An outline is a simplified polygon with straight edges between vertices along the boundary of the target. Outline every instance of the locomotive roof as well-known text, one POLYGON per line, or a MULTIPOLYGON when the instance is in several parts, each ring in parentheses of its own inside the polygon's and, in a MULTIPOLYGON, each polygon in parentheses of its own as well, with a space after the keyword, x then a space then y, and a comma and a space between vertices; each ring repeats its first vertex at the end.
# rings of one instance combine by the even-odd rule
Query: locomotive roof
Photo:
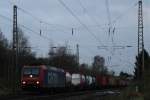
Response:
POLYGON ((47 68, 54 71, 65 72, 63 69, 57 68, 53 66, 47 66, 47 68))
POLYGON ((33 66, 35 65, 30 66, 32 65, 25 65, 24 68, 41 68, 46 69, 46 66, 42 65, 36 66, 38 65, 33 66))
POLYGON ((63 69, 54 67, 55 66, 50 66, 42 65, 36 66, 32 65, 32 66, 25 65, 24 68, 37 68, 48 69, 59 72, 65 72, 63 69))

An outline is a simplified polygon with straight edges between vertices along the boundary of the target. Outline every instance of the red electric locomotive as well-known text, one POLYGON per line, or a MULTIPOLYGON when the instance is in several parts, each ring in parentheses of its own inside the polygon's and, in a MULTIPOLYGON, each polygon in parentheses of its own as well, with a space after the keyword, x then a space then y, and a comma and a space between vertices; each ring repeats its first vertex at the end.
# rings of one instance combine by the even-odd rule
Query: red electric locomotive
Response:
POLYGON ((21 82, 21 86, 23 89, 32 87, 37 88, 38 88, 42 87, 44 79, 43 76, 44 78, 44 74, 47 68, 44 66, 24 66, 22 70, 21 82))
POLYGON ((60 69, 55 67, 49 66, 42 65, 38 66, 24 66, 22 70, 22 74, 21 83, 22 81, 21 85, 23 89, 33 88, 44 89, 49 89, 51 92, 54 88, 55 90, 59 88, 60 89, 64 89, 66 85, 66 74, 63 69, 60 69))

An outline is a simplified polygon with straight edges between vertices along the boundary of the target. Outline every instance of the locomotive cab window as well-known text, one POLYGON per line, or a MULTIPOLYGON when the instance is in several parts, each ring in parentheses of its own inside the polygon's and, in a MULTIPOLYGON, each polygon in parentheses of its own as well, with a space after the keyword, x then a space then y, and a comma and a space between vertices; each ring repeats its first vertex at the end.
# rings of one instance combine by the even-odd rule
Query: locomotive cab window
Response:
POLYGON ((30 75, 31 73, 31 69, 29 68, 24 68, 23 71, 23 75, 30 75))
POLYGON ((40 69, 38 68, 24 68, 23 71, 23 75, 31 75, 38 76, 40 72, 40 69))
POLYGON ((32 74, 35 75, 39 75, 39 68, 33 68, 32 70, 32 74))

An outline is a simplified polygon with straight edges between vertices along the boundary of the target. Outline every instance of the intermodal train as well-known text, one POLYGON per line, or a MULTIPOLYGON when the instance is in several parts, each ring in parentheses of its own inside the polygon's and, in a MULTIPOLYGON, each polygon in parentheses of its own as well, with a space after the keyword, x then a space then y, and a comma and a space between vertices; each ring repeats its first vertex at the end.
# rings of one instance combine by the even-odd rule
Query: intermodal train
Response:
POLYGON ((105 88, 112 87, 127 86, 129 82, 128 80, 122 79, 121 79, 117 77, 106 75, 102 75, 98 74, 93 76, 89 75, 86 75, 79 72, 80 73, 71 73, 62 69, 50 66, 42 65, 38 66, 25 66, 22 68, 21 81, 21 88, 24 89, 34 88, 39 89, 59 90, 65 90, 63 89, 70 90, 81 90, 88 89, 105 88))

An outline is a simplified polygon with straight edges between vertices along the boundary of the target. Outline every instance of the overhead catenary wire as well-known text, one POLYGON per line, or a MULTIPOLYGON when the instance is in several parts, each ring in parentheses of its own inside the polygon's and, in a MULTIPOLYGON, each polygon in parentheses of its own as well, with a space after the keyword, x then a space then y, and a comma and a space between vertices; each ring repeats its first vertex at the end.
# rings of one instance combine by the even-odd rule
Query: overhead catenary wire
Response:
MULTIPOLYGON (((25 13, 33 18, 39 22, 41 22, 50 26, 55 25, 63 27, 70 29, 73 27, 71 27, 58 24, 52 24, 43 20, 38 17, 34 15, 28 11, 22 8, 17 5, 18 9, 19 10, 25 13)), ((130 12, 133 7, 137 6, 138 2, 134 3, 134 5, 126 10, 126 11, 122 13, 113 20, 112 21, 112 25, 115 24, 115 23, 126 15, 127 15, 126 12, 130 12)), ((82 8, 87 12, 86 8, 84 7, 80 0, 79 1, 79 2, 82 8)), ((94 18, 87 13, 89 17, 91 17, 92 20, 96 23, 98 23, 94 18)), ((101 25, 97 24, 96 27, 98 27, 109 25, 107 24, 101 25)), ((14 3, 13 3, 9 1, 8 0, 9 3, 14 5, 14 3)), ((87 26, 90 27, 94 27, 96 26, 87 26)), ((78 29, 78 28, 79 27, 75 28, 78 29)), ((103 27, 102 28, 103 30, 103 27)))
MULTIPOLYGON (((113 45, 115 45, 113 37, 116 29, 116 27, 113 28, 114 24, 120 19, 124 17, 124 16, 128 14, 125 14, 131 11, 131 7, 132 8, 136 6, 137 6, 138 3, 136 3, 138 2, 134 3, 134 5, 126 10, 125 13, 123 13, 118 16, 112 21, 111 18, 110 11, 109 4, 108 0, 105 0, 107 12, 108 18, 108 29, 109 37, 111 34, 111 40, 113 45)), ((112 49, 113 51, 111 51, 113 54, 114 51, 116 49, 112 49)))
MULTIPOLYGON (((113 19, 110 20, 112 20, 111 23, 113 26, 115 24, 121 19, 128 15, 127 13, 130 13, 134 7, 135 7, 139 4, 138 3, 137 1, 136 4, 134 0, 134 4, 128 8, 123 12, 118 15, 118 16, 113 19)), ((109 23, 105 23, 107 24, 99 25, 100 24, 96 25, 91 25, 89 26, 88 24, 88 27, 101 27, 102 30, 103 28, 103 30, 109 27, 105 27, 109 25, 109 23)), ((123 27, 115 27, 116 29, 123 28, 125 28, 123 27)), ((82 27, 78 27, 75 29, 79 29, 82 27)), ((128 27, 124 27, 126 28, 128 28, 128 27)))
POLYGON ((112 44, 115 45, 114 40, 115 28, 113 24, 112 26, 112 22, 110 10, 109 0, 105 0, 106 9, 108 21, 108 35, 111 39, 112 44))
POLYGON ((125 16, 128 14, 126 13, 128 13, 133 10, 130 10, 138 5, 138 2, 137 2, 135 3, 124 12, 122 13, 113 20, 112 23, 113 25, 119 20, 125 16))
MULTIPOLYGON (((25 13, 29 15, 39 22, 39 23, 42 22, 42 23, 50 26, 55 25, 58 27, 59 26, 66 28, 70 30, 73 28, 71 27, 66 26, 57 24, 51 24, 45 21, 44 21, 30 13, 30 12, 20 7, 18 7, 18 9, 25 13)), ((124 17, 124 13, 122 14, 121 14, 117 17, 116 18, 116 19, 112 21, 112 24, 114 24, 120 19, 124 17)), ((103 25, 98 25, 98 22, 93 18, 92 19, 92 15, 91 17, 88 13, 88 15, 91 19, 92 20, 96 23, 97 23, 96 27, 97 26, 100 27, 103 25)), ((81 2, 82 1, 79 1, 81 6, 82 6, 82 7, 87 13, 86 9, 81 2)), ((124 12, 130 11, 130 8, 126 11, 124 12)), ((138 3, 135 3, 137 4, 134 4, 135 7, 138 3)), ((100 28, 103 29, 104 31, 104 28, 100 28)), ((86 26, 89 27, 91 26, 86 26)), ((74 28, 77 29, 79 28, 74 28)), ((105 25, 107 25, 106 23, 105 25)))
POLYGON ((92 22, 93 21, 96 25, 97 26, 103 30, 104 30, 99 23, 100 22, 97 22, 95 18, 89 14, 86 8, 82 3, 81 0, 78 0, 81 7, 86 14, 89 18, 89 20, 90 18, 92 22))
MULTIPOLYGON (((41 19, 42 18, 37 17, 28 11, 20 7, 18 7, 18 11, 19 9, 21 11, 27 15, 32 16, 30 17, 34 18, 34 20, 38 21, 40 25, 40 33, 39 31, 40 35, 41 35, 43 31, 42 26, 43 25, 47 25, 51 27, 55 27, 57 30, 57 31, 61 30, 59 31, 62 32, 67 33, 65 32, 70 33, 69 31, 72 30, 72 27, 62 25, 58 24, 52 24, 48 22, 41 19), (65 29, 69 30, 67 31, 63 30, 65 29), (58 27, 59 27, 59 28, 58 29, 58 27), (64 29, 61 29, 62 28, 64 29)), ((74 27, 74 29, 75 29, 75 28, 74 27)))
MULTIPOLYGON (((84 26, 85 27, 82 23, 83 22, 80 22, 80 19, 71 11, 73 10, 69 10, 71 9, 61 0, 57 0, 72 14, 72 16, 76 18, 80 23, 80 24, 84 26)), ((121 18, 125 16, 120 16, 116 18, 118 18, 118 19, 114 21, 113 20, 113 24, 117 21, 119 21, 117 20, 121 18)), ((87 27, 87 26, 86 25, 86 27, 87 27)), ((96 37, 96 39, 97 39, 97 38, 96 37)))
POLYGON ((27 30, 32 32, 37 35, 43 38, 44 39, 48 39, 46 40, 51 41, 53 40, 43 35, 39 34, 39 32, 37 32, 21 24, 19 24, 19 25, 27 30))
MULTIPOLYGON (((35 31, 21 24, 21 27, 25 28, 27 30, 31 31, 31 32, 36 34, 41 37, 38 32, 35 31)), ((13 20, 5 16, 1 15, 0 16, 1 17, 9 21, 11 21, 13 20)), ((42 38, 49 40, 51 40, 49 38, 42 36, 42 38)), ((88 51, 89 53, 93 53, 93 51, 89 50, 88 51)), ((116 58, 120 59, 122 58, 118 57, 116 58)), ((126 60, 121 60, 124 61, 126 60)), ((81 59, 83 59, 82 57, 81 59)), ((19 25, 20 25, 20 24, 19 23, 19 25)), ((127 60, 127 62, 128 62, 128 61, 127 60)))
POLYGON ((103 45, 100 39, 98 38, 97 37, 87 26, 83 23, 82 22, 76 15, 77 14, 74 14, 72 10, 61 0, 58 0, 61 5, 64 6, 67 11, 80 23, 87 31, 87 32, 91 34, 93 38, 101 44, 103 45))
MULTIPOLYGON (((29 31, 43 38, 48 40, 49 41, 53 41, 51 39, 45 36, 39 34, 39 32, 37 32, 26 26, 21 24, 18 25, 29 31)), ((12 19, 9 18, 5 16, 0 14, 0 17, 11 22, 12 22, 12 19)))
MULTIPOLYGON (((45 36, 39 34, 39 32, 37 32, 30 28, 24 25, 20 24, 19 25, 19 26, 37 35, 43 38, 44 39, 48 40, 49 41, 53 41, 51 39, 45 36)), ((12 19, 9 18, 0 14, 0 18, 1 17, 11 22, 12 22, 12 19)), ((93 53, 93 51, 89 50, 87 50, 91 53, 93 53)))
MULTIPOLYGON (((39 23, 42 22, 42 23, 50 26, 55 25, 58 27, 58 26, 63 27, 69 29, 71 29, 71 27, 59 24, 52 24, 46 21, 45 21, 42 19, 34 15, 30 12, 26 10, 25 9, 20 7, 20 6, 17 5, 18 10, 21 11, 26 14, 30 16, 35 20, 39 22, 39 23)), ((16 4, 10 1, 7 2, 11 4, 11 5, 15 5, 16 4)))
MULTIPOLYGON (((39 34, 39 32, 35 32, 34 30, 34 32, 39 34)), ((120 18, 123 17, 122 15, 120 18)), ((31 28, 30 32, 32 30, 33 31, 31 28)), ((118 22, 118 19, 117 20, 118 22)), ((87 25, 86 26, 87 28, 87 25)))
POLYGON ((59 26, 64 28, 71 29, 71 27, 58 24, 52 24, 48 22, 41 19, 42 18, 36 17, 36 16, 32 14, 28 11, 20 7, 18 7, 18 11, 19 10, 26 14, 30 16, 36 20, 40 23, 41 23, 45 24, 49 26, 56 25, 58 27, 59 26))
MULTIPOLYGON (((38 35, 39 33, 39 36, 43 37, 41 33, 42 33, 41 24, 40 27, 40 32, 36 32, 32 29, 24 25, 20 24, 18 25, 20 25, 24 28, 31 32, 33 32, 37 34, 38 35)), ((0 13, 0 17, 6 20, 11 22, 12 20, 12 19, 5 16, 1 14, 0 13)), ((65 30, 64 32, 66 33, 65 30)), ((52 39, 47 39, 50 40, 52 39)), ((47 38, 46 36, 45 38, 47 38)), ((41 23, 42 23, 42 22, 41 21, 41 23)))
MULTIPOLYGON (((108 20, 108 25, 111 30, 112 26, 112 24, 111 21, 112 23, 111 17, 109 5, 109 1, 107 0, 105 0, 106 7, 108 20)), ((110 33, 109 34, 110 36, 110 33)))
MULTIPOLYGON (((100 29, 104 31, 106 31, 102 26, 101 24, 100 26, 100 24, 93 16, 89 14, 86 8, 82 3, 81 0, 78 0, 81 7, 91 21, 94 22, 96 26, 98 26, 99 29, 98 29, 100 32, 101 33, 100 29)), ((85 25, 88 27, 90 26, 85 25)))
MULTIPOLYGON (((20 7, 21 10, 34 18, 41 22, 41 20, 30 13, 21 8, 20 7)), ((83 8, 86 12, 86 8, 84 8, 83 4, 82 6, 83 8)), ((51 25, 51 24, 45 22, 46 24, 51 25)), ((40 30, 40 35, 41 33, 41 28, 40 30)), ((89 17, 90 17, 90 16, 89 15, 89 17)), ((120 15, 120 17, 121 17, 121 16, 120 15)), ((91 17, 91 19, 92 19, 92 18, 91 17)), ((96 22, 96 21, 95 20, 95 22, 96 22)), ((97 26, 98 26, 98 25, 97 24, 97 26)))
MULTIPOLYGON (((17 5, 17 9, 22 12, 30 16, 35 20, 39 22, 40 26, 40 33, 39 31, 40 35, 42 31, 41 26, 41 22, 44 26, 44 24, 50 26, 57 26, 58 27, 59 26, 65 28, 69 30, 72 28, 67 26, 56 24, 52 24, 43 20, 40 18, 34 15, 28 11, 24 9, 17 5)), ((14 6, 16 4, 13 2, 9 1, 7 2, 14 6)), ((62 31, 62 30, 61 29, 61 31, 62 31)))
POLYGON ((13 20, 5 16, 0 14, 0 17, 6 20, 11 21, 13 20))

